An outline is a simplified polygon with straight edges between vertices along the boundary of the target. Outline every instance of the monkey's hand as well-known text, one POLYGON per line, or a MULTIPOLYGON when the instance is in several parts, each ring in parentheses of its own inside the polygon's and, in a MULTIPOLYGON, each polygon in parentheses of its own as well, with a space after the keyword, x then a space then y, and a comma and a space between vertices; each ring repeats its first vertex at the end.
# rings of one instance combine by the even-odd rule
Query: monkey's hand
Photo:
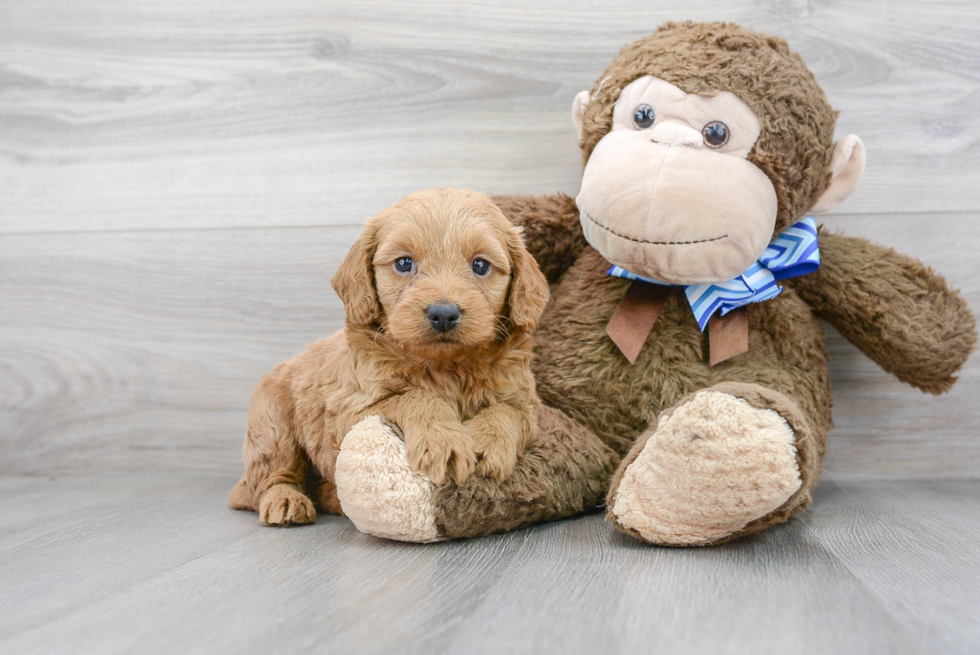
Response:
POLYGON ((579 215, 574 199, 564 194, 538 196, 494 196, 493 200, 512 223, 522 228, 526 248, 534 258, 550 283, 555 283, 579 256, 587 244, 582 231, 579 215))
POLYGON ((863 239, 830 234, 820 227, 821 268, 816 272, 787 281, 821 318, 826 320, 870 358, 902 381, 932 394, 948 391, 957 379, 953 376, 962 367, 977 341, 975 319, 962 297, 939 275, 919 261, 863 239))

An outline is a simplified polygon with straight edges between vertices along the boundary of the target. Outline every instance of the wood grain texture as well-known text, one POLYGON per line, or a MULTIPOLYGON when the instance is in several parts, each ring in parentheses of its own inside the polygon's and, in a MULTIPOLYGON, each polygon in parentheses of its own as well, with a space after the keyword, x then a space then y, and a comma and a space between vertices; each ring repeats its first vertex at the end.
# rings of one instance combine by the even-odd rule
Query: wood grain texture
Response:
MULTIPOLYGON (((980 269, 973 247, 980 237, 980 192, 976 154, 980 9, 971 2, 773 3, 761 2, 652 5, 646 2, 422 3, 186 0, 159 5, 60 0, 22 3, 7 0, 0 2, 0 467, 6 473, 181 470, 227 474, 237 470, 247 399, 260 376, 311 341, 341 327, 341 308, 327 281, 364 220, 411 190, 448 184, 499 192, 576 192, 581 171, 568 109, 575 92, 590 85, 619 47, 668 19, 731 20, 787 37, 813 68, 841 115, 840 133, 859 132, 868 144, 869 168, 861 188, 828 223, 920 256, 963 288, 974 309, 980 306, 980 269)), ((836 335, 831 336, 837 424, 824 468, 837 478, 965 478, 980 475, 978 365, 971 361, 953 393, 937 400, 920 395, 886 376, 836 335)))
POLYGON ((123 478, 3 479, 0 489, 16 494, 24 515, 5 520, 0 547, 0 653, 73 653, 270 653, 500 653, 750 652, 755 653, 972 653, 980 644, 972 609, 977 606, 980 500, 978 482, 824 484, 809 515, 754 538, 711 549, 667 549, 645 546, 618 534, 599 515, 472 541, 415 547, 361 535, 343 517, 325 517, 312 526, 289 529, 260 528, 255 515, 223 508, 223 495, 233 480, 138 477, 123 478), (79 490, 90 497, 86 508, 65 505, 79 490))
POLYGON ((977 483, 948 484, 837 486, 825 485, 816 504, 805 520, 825 548, 846 563, 847 569, 881 600, 887 611, 912 632, 923 636, 934 652, 966 652, 980 648, 980 623, 977 612, 980 607, 980 549, 975 541, 980 520, 977 483))
POLYGON ((3 468, 19 473, 118 471, 145 469, 235 470, 239 467, 248 399, 259 378, 278 363, 301 351, 306 344, 341 327, 344 309, 328 284, 333 269, 360 230, 355 228, 69 234, 7 237, 2 241, 0 356, 0 458, 3 468))
POLYGON ((976 108, 980 102, 980 9, 973 0, 841 3, 832 1, 653 3, 636 0, 603 2, 551 0, 480 3, 347 0, 317 3, 306 0, 183 0, 154 5, 86 0, 0 2, 0 232, 344 224, 360 220, 411 191, 443 185, 471 187, 495 193, 577 191, 581 169, 569 111, 575 92, 590 87, 620 47, 668 20, 730 20, 786 37, 808 62, 840 113, 839 134, 857 133, 867 141, 869 165, 865 181, 843 210, 852 213, 980 211, 976 108))
MULTIPOLYGON (((9 474, 176 471, 235 475, 241 468, 240 452, 249 397, 260 377, 312 341, 342 327, 344 310, 327 282, 360 228, 355 225, 329 228, 285 228, 183 231, 176 230, 6 235, 0 239, 0 470, 9 474)), ((890 377, 834 333, 830 341, 837 427, 831 437, 825 472, 839 479, 952 479, 980 477, 980 407, 973 400, 980 392, 980 360, 971 359, 951 394, 937 398, 921 394, 890 377)), ((980 260, 971 252, 980 235, 980 220, 952 215, 833 217, 827 224, 851 234, 870 237, 917 256, 943 270, 976 310, 980 307, 980 260)))

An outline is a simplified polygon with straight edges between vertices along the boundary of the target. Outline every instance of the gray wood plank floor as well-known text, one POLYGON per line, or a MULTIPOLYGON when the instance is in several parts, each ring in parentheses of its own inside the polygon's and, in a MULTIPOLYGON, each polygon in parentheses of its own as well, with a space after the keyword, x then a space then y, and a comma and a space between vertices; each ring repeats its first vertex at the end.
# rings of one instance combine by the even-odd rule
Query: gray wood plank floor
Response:
POLYGON ((285 529, 260 527, 255 514, 228 510, 222 500, 233 479, 141 477, 0 478, 5 504, 0 523, 0 653, 285 653, 289 652, 372 653, 639 653, 975 653, 980 643, 980 482, 861 482, 821 485, 814 506, 804 517, 756 538, 710 549, 664 549, 645 546, 618 534, 597 515, 478 540, 423 546, 387 542, 361 534, 343 517, 321 517, 314 526, 285 529))

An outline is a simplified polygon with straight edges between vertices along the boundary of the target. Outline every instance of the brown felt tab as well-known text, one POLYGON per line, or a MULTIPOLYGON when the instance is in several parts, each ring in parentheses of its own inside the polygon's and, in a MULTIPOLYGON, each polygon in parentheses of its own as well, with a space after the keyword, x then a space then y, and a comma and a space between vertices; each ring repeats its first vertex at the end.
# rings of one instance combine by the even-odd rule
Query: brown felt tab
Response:
POLYGON ((730 312, 723 317, 718 315, 713 316, 709 321, 708 327, 709 347, 710 352, 709 357, 710 365, 712 366, 748 351, 749 347, 748 340, 748 319, 746 307, 741 307, 730 312))
POLYGON ((659 316, 672 290, 672 287, 641 282, 633 281, 615 311, 606 327, 605 331, 630 363, 634 364, 644 344, 659 316))

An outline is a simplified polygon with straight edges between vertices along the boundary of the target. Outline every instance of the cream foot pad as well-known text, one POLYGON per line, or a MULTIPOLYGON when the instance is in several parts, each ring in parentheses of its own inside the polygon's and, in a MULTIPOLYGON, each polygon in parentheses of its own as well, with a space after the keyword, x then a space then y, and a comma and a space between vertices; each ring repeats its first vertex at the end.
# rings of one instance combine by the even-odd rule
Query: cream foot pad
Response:
POLYGON ((656 431, 624 473, 610 510, 618 523, 654 543, 669 545, 691 545, 706 544, 735 533, 751 521, 769 514, 790 498, 802 485, 797 464, 794 433, 784 419, 774 411, 756 408, 744 400, 719 391, 703 391, 661 418, 656 431))

